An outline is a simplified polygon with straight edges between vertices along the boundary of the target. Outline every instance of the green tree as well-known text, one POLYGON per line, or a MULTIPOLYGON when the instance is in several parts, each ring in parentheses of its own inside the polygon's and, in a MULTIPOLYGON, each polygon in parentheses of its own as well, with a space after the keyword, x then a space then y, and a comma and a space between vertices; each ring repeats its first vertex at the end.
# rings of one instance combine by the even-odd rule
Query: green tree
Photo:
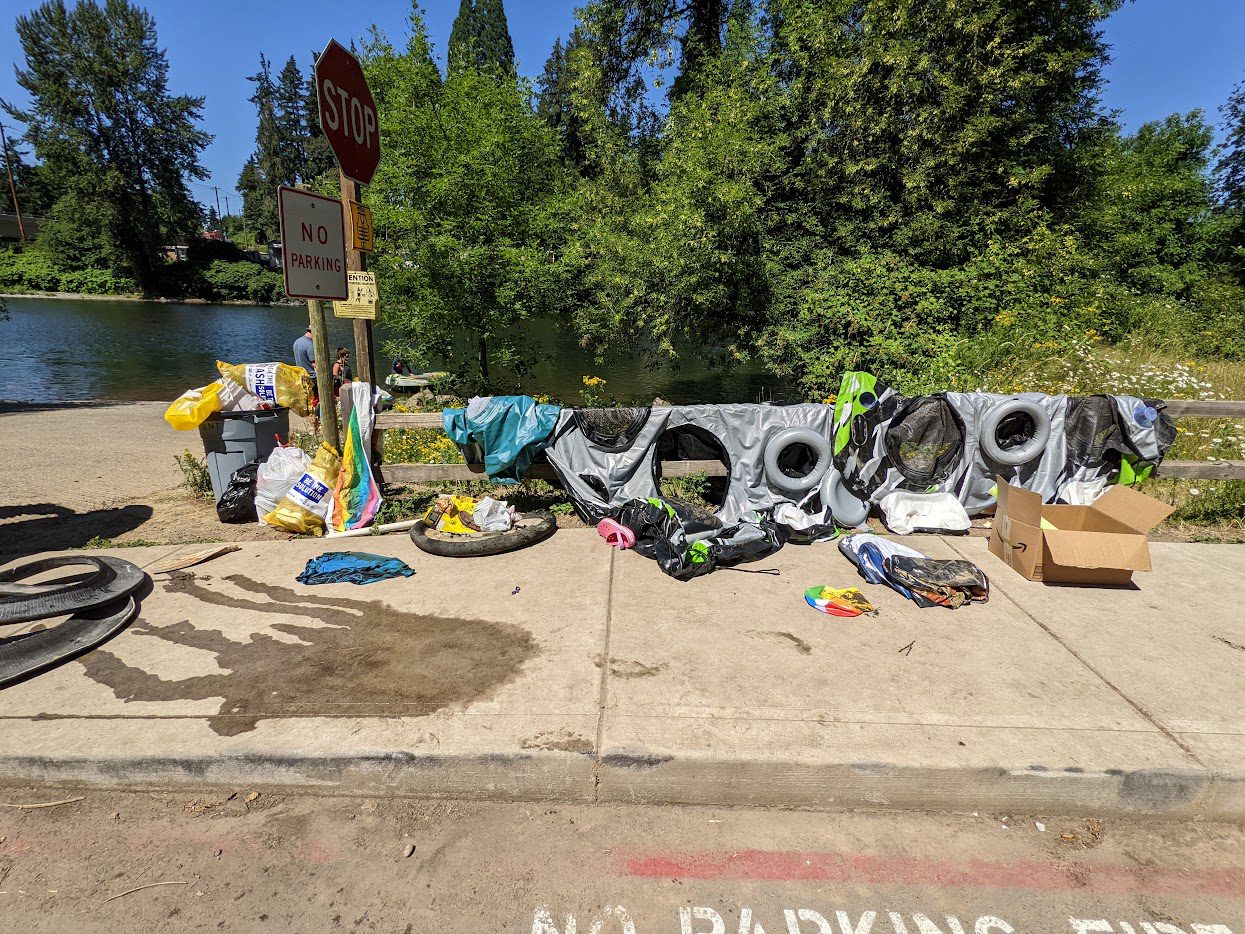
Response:
POLYGON ((25 62, 17 71, 17 81, 30 97, 29 107, 4 106, 9 114, 27 126, 25 135, 56 198, 44 237, 58 259, 66 263, 95 262, 136 279, 145 289, 155 281, 162 244, 191 235, 200 226, 201 210, 187 190, 187 178, 207 178, 198 158, 212 137, 197 128, 204 98, 169 94, 167 57, 158 45, 155 21, 149 14, 124 0, 81 0, 71 11, 62 0, 49 0, 16 21, 25 62))
POLYGON ((1218 193, 1223 207, 1226 255, 1230 260, 1241 283, 1245 285, 1245 82, 1236 86, 1228 101, 1219 109, 1223 118, 1224 142, 1216 151, 1217 157, 1218 193))
POLYGON ((1227 102, 1220 107, 1225 135, 1225 140, 1217 150, 1218 161, 1216 167, 1219 178, 1219 192, 1224 203, 1230 207, 1245 211, 1245 82, 1237 84, 1227 102))
POLYGON ((243 205, 241 215, 244 227, 257 243, 265 243, 271 239, 275 239, 277 228, 274 224, 272 213, 275 209, 270 203, 272 199, 264 196, 267 186, 253 155, 247 160, 242 169, 236 186, 243 198, 243 205))
POLYGON ((559 37, 556 41, 539 80, 536 112, 550 127, 558 138, 563 155, 569 164, 579 167, 585 166, 588 146, 585 136, 584 122, 575 104, 571 60, 582 44, 581 32, 577 27, 564 47, 559 37))
POLYGON ((1098 109, 1097 93, 1107 55, 1100 24, 1121 0, 983 0, 977 3, 947 3, 928 0, 771 0, 775 66, 788 86, 788 119, 793 141, 791 184, 817 209, 819 223, 836 250, 891 250, 939 265, 961 262, 994 231, 1020 236, 1033 227, 1033 209, 1046 209, 1061 217, 1075 209, 1092 173, 1087 144, 1111 128, 1098 109))
POLYGON ((312 67, 306 80, 303 109, 306 123, 305 158, 304 173, 307 180, 313 180, 336 168, 335 157, 320 125, 317 90, 315 84, 314 65, 320 53, 312 53, 312 67))
POLYGON ((1214 185, 1209 172, 1213 131, 1199 110, 1186 115, 1173 114, 1162 121, 1146 123, 1135 134, 1114 136, 1106 143, 1097 196, 1085 206, 1079 227, 1099 253, 1111 274, 1141 292, 1183 296, 1205 277, 1223 234, 1221 219, 1215 217, 1214 185))
POLYGON ((521 373, 532 360, 523 350, 523 324, 531 317, 557 311, 567 299, 565 265, 559 260, 561 168, 553 135, 532 110, 528 88, 470 68, 452 72, 443 82, 434 64, 422 16, 417 6, 412 10, 410 38, 402 51, 377 32, 365 50, 365 70, 377 101, 385 147, 383 160, 365 198, 373 209, 378 240, 374 261, 384 295, 387 325, 397 333, 395 348, 411 359, 456 360, 461 373, 473 368, 477 385, 496 382, 499 368, 521 373))
POLYGON ((502 0, 461 0, 459 10, 452 27, 448 47, 448 70, 450 74, 469 68, 484 71, 496 70, 503 75, 513 75, 515 68, 514 49, 502 0))
MULTIPOLYGON (((47 182, 44 167, 27 162, 26 153, 10 138, 8 146, 0 155, 0 184, 5 188, 4 201, 11 202, 12 195, 7 189, 9 172, 11 171, 22 214, 39 215, 47 213, 56 198, 47 182)), ((14 210, 11 203, 6 210, 14 210)))
POLYGON ((242 170, 237 187, 243 198, 243 214, 250 228, 256 232, 258 242, 277 238, 279 229, 277 190, 278 185, 293 185, 298 182, 297 169, 289 160, 289 147, 284 140, 277 102, 277 88, 272 79, 271 63, 261 52, 258 71, 247 78, 255 87, 249 102, 255 105, 257 114, 256 149, 242 170))
POLYGON ((309 181, 307 147, 309 139, 308 118, 305 106, 305 83, 295 57, 291 55, 280 73, 273 95, 275 118, 278 134, 277 145, 283 177, 294 179, 293 183, 309 181))
POLYGON ((573 255, 584 272, 591 299, 575 315, 586 344, 602 348, 625 346, 674 357, 680 341, 691 341, 706 356, 716 347, 726 359, 745 357, 770 305, 770 274, 766 238, 768 190, 782 174, 786 140, 775 118, 775 102, 780 90, 764 54, 750 3, 737 2, 732 13, 732 41, 700 70, 701 86, 673 99, 649 183, 644 170, 616 171, 580 187, 573 255))

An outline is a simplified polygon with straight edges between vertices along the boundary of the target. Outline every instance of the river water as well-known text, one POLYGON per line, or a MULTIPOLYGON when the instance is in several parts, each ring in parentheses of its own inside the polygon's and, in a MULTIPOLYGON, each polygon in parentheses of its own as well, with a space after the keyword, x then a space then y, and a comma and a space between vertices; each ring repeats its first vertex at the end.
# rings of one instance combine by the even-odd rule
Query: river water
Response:
MULTIPOLYGON (((134 301, 8 298, 11 320, 0 323, 4 362, 0 366, 0 400, 26 401, 111 400, 171 400, 188 388, 199 387, 216 378, 215 360, 233 363, 293 361, 291 344, 302 334, 307 320, 305 306, 254 306, 186 304, 134 301)), ((535 322, 527 332, 546 359, 539 361, 521 390, 571 402, 577 401, 585 374, 606 378, 605 393, 621 402, 648 402, 657 396, 674 403, 757 401, 759 394, 780 398, 790 394, 789 387, 757 367, 737 367, 728 372, 709 370, 693 351, 679 368, 647 369, 634 360, 620 359, 599 365, 579 346, 572 331, 551 321, 535 322)), ((354 348, 350 324, 329 315, 330 345, 354 348)), ((381 354, 378 364, 387 373, 391 360, 381 354)), ((430 359, 429 369, 444 362, 430 359)))

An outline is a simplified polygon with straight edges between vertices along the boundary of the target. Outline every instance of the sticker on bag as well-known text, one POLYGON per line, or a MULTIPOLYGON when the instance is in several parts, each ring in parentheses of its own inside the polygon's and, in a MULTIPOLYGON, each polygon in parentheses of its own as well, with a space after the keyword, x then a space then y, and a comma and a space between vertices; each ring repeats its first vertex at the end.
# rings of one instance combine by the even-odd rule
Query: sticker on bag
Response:
POLYGON ((262 401, 273 405, 277 404, 277 363, 251 364, 246 365, 245 379, 248 390, 262 401))
POLYGON ((324 501, 329 492, 329 486, 309 473, 304 473, 291 489, 287 498, 311 512, 317 514, 322 514, 324 501))

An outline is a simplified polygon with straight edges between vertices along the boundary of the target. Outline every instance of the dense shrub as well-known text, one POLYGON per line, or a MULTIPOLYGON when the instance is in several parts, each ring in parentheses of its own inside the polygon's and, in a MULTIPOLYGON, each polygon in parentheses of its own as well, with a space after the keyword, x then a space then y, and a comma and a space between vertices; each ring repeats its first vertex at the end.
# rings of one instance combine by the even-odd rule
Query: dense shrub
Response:
POLYGON ((1089 339, 1118 337, 1128 331, 1133 295, 1100 272, 1096 261, 1072 233, 1040 224, 1032 235, 1015 244, 992 240, 962 266, 936 269, 889 254, 823 259, 798 297, 796 317, 772 326, 763 345, 764 358, 779 374, 796 379, 809 398, 824 398, 833 393, 844 369, 863 369, 884 375, 905 392, 980 387, 982 373, 1018 356, 1033 360, 1060 356, 1089 339))
POLYGON ((9 292, 75 292, 87 294, 125 294, 134 292, 136 287, 133 281, 102 269, 67 270, 58 266, 50 254, 37 245, 27 249, 0 250, 0 289, 9 292))

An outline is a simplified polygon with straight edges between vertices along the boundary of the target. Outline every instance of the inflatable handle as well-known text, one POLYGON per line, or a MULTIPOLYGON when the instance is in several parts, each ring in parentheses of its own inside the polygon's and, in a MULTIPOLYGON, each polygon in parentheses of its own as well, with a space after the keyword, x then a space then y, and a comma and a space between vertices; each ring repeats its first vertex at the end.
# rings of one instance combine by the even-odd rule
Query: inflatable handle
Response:
POLYGON ((627 527, 610 518, 600 520, 596 527, 598 532, 610 546, 623 550, 634 547, 636 541, 634 533, 627 527))

